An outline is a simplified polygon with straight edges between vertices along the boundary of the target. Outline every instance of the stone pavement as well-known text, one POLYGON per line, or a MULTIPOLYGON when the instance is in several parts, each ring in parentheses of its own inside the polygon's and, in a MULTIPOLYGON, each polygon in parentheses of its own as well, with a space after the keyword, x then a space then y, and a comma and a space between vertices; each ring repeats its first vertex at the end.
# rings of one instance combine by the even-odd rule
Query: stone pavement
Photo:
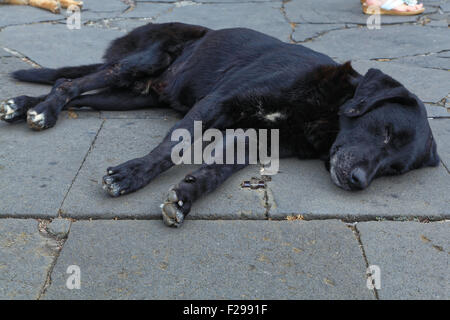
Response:
POLYGON ((425 0, 426 13, 417 17, 382 17, 380 30, 369 30, 358 0, 278 0, 138 1, 134 8, 119 0, 85 0, 81 30, 69 30, 65 24, 65 17, 34 8, 18 6, 0 6, 0 100, 23 94, 36 95, 47 92, 49 87, 15 82, 7 76, 12 70, 41 66, 52 67, 99 62, 108 42, 145 23, 175 21, 204 25, 211 28, 250 27, 288 42, 301 44, 330 55, 338 61, 352 60, 354 67, 363 74, 370 67, 379 68, 404 84, 425 102, 441 159, 440 167, 417 170, 400 177, 377 179, 367 191, 355 193, 343 191, 334 186, 320 161, 281 160, 279 174, 268 181, 265 189, 250 190, 239 187, 242 181, 260 177, 258 166, 251 166, 231 178, 215 192, 196 202, 182 229, 167 229, 160 220, 160 205, 167 190, 194 167, 177 167, 158 177, 145 190, 113 200, 101 190, 101 179, 107 167, 142 155, 155 146, 179 116, 170 110, 161 109, 130 112, 106 112, 80 111, 63 114, 55 127, 44 132, 33 132, 23 124, 0 124, 0 299, 359 299, 450 299, 449 259, 450 249, 450 42, 449 22, 450 0, 425 0), (66 287, 67 267, 77 265, 81 272, 81 288, 70 290, 66 287), (367 289, 366 267, 377 265, 381 273, 381 289, 367 289))

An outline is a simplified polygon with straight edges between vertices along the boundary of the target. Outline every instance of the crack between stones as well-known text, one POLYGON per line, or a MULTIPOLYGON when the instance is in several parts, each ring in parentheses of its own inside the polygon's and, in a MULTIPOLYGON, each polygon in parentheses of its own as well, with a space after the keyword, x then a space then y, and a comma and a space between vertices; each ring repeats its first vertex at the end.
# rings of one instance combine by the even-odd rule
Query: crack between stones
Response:
MULTIPOLYGON (((421 53, 410 55, 401 56, 395 57, 385 57, 371 58, 370 60, 380 61, 382 62, 389 61, 393 61, 404 58, 417 57, 422 57, 436 55, 443 53, 450 52, 450 49, 444 49, 437 52, 429 52, 421 53)), ((448 70, 446 69, 445 69, 443 70, 448 70)))
MULTIPOLYGON (((292 220, 317 221, 340 220, 345 223, 372 222, 380 222, 384 221, 401 222, 429 223, 446 222, 450 222, 450 216, 440 217, 417 217, 419 216, 411 217, 400 216, 392 217, 369 217, 362 219, 354 220, 330 215, 318 217, 311 217, 311 215, 306 215, 300 214, 301 218, 292 220)), ((46 217, 33 216, 35 215, 18 217, 14 215, 5 215, 1 214, 0 219, 7 219, 24 220, 28 219, 45 220, 49 220, 59 218, 70 220, 71 222, 84 221, 152 221, 161 220, 161 217, 157 216, 144 216, 143 214, 139 216, 131 215, 126 215, 110 217, 94 217, 90 216, 82 217, 71 217, 69 214, 61 217, 56 217, 52 216, 46 217)), ((194 217, 188 216, 187 221, 245 221, 249 219, 232 218, 224 217, 216 218, 194 217)), ((269 218, 251 219, 253 221, 263 221, 267 220, 274 221, 287 221, 287 216, 282 218, 269 218)), ((299 217, 295 215, 292 217, 299 217)))
MULTIPOLYGON (((293 43, 299 44, 304 43, 311 42, 333 31, 337 31, 349 29, 355 29, 359 27, 350 27, 346 25, 346 26, 340 28, 332 29, 321 32, 320 32, 316 35, 306 39, 302 41, 299 41, 292 39, 293 43)), ((294 31, 292 34, 292 37, 295 30, 295 28, 294 31)))
POLYGON ((204 1, 200 1, 192 0, 188 1, 184 0, 178 1, 169 1, 171 0, 166 1, 160 0, 162 1, 139 1, 139 0, 135 2, 137 3, 158 4, 171 4, 182 3, 191 2, 197 4, 233 4, 252 3, 256 3, 254 4, 263 3, 273 3, 280 2, 280 0, 276 1, 267 0, 265 1, 228 1, 230 2, 222 1, 218 2, 204 1))
POLYGON ((70 223, 69 228, 67 234, 65 238, 60 240, 57 240, 49 234, 45 234, 41 231, 39 227, 43 226, 42 225, 43 221, 45 229, 46 227, 50 222, 50 220, 38 220, 38 226, 39 232, 41 236, 51 238, 55 240, 58 246, 58 250, 56 252, 52 262, 47 272, 46 280, 45 281, 37 297, 37 300, 41 300, 46 293, 52 282, 51 276, 53 272, 54 268, 67 240, 70 234, 71 227, 73 222, 70 223))
MULTIPOLYGON (((450 214, 444 214, 441 216, 431 216, 421 215, 409 216, 405 215, 381 216, 371 215, 356 217, 354 216, 350 217, 346 217, 338 216, 334 214, 322 214, 319 216, 313 213, 292 212, 289 216, 296 216, 301 215, 301 219, 307 221, 332 220, 338 219, 347 223, 368 222, 392 221, 395 222, 416 222, 425 223, 434 222, 445 221, 450 219, 450 214)), ((270 220, 285 220, 288 215, 287 213, 280 217, 272 218, 270 220)))
MULTIPOLYGON (((176 7, 175 2, 165 2, 165 4, 175 4, 166 10, 153 16, 149 17, 120 17, 102 18, 89 20, 83 23, 84 26, 89 26, 89 25, 101 28, 118 30, 123 31, 127 30, 119 27, 112 27, 107 24, 111 21, 124 21, 128 20, 149 21, 153 21, 157 19, 163 15, 167 14, 173 11, 176 7), (102 21, 103 25, 99 25, 102 21)), ((129 7, 122 12, 122 14, 134 10, 135 7, 132 8, 134 9, 128 10, 132 7, 129 7)))
MULTIPOLYGON (((354 224, 347 224, 347 228, 348 227, 352 230, 355 237, 357 241, 366 265, 366 270, 369 268, 370 265, 366 254, 364 246, 362 242, 360 233, 358 229, 357 230, 357 225, 356 223, 354 224)), ((378 292, 376 288, 375 288, 371 290, 376 300, 379 300, 379 296, 378 292)), ((367 277, 367 280, 370 275, 366 272, 366 279, 367 277)))
POLYGON ((450 174, 450 170, 442 160, 441 161, 441 162, 443 166, 446 170, 448 174, 450 174))
POLYGON ((287 14, 285 4, 291 1, 292 0, 282 0, 280 10, 281 13, 286 22, 290 25, 291 31, 289 35, 289 39, 291 43, 298 43, 293 39, 293 35, 295 31, 296 25, 296 23, 292 22, 287 16, 287 14))
MULTIPOLYGON (((346 29, 350 29, 353 27, 350 27, 346 26, 351 23, 311 23, 309 22, 305 23, 305 25, 310 24, 312 25, 317 24, 319 25, 324 24, 333 24, 340 25, 345 24, 345 27, 338 28, 324 31, 319 33, 315 36, 306 39, 302 41, 298 41, 293 38, 296 28, 299 23, 295 22, 292 21, 288 18, 286 9, 285 4, 293 0, 282 0, 280 11, 282 14, 286 22, 290 25, 291 29, 291 31, 289 37, 290 43, 297 44, 299 44, 309 42, 321 37, 326 34, 332 31, 342 30, 346 29)), ((354 23, 350 24, 358 25, 354 23)), ((354 27, 352 28, 358 28, 356 27, 358 26, 354 27)))
POLYGON ((25 55, 13 49, 7 47, 3 47, 4 50, 12 55, 17 58, 18 58, 34 67, 35 68, 42 68, 42 66, 25 55))
POLYGON ((63 212, 62 208, 65 201, 73 186, 73 185, 77 178, 88 156, 91 152, 93 150, 94 146, 99 134, 103 127, 106 120, 103 120, 91 144, 83 159, 81 164, 72 180, 70 185, 61 203, 57 213, 58 213, 57 217, 62 219, 63 212))
POLYGON ((1 27, 0 28, 0 32, 7 28, 11 27, 26 26, 40 24, 58 24, 66 19, 67 18, 60 18, 62 19, 53 20, 49 20, 37 21, 28 23, 16 24, 9 25, 1 27))

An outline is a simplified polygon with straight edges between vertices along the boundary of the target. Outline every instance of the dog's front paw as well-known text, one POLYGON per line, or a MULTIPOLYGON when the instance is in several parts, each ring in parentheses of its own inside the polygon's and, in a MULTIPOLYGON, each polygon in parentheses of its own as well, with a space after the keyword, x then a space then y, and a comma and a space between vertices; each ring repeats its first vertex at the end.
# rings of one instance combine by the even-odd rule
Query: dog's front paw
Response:
POLYGON ((137 160, 132 160, 115 167, 111 167, 107 169, 107 175, 103 177, 103 189, 108 192, 111 196, 116 197, 133 192, 145 186, 148 182, 148 180, 146 172, 145 167, 141 161, 137 160))
POLYGON ((53 127, 56 123, 56 118, 53 116, 48 112, 43 112, 39 113, 39 112, 33 109, 29 109, 27 113, 27 121, 28 125, 31 129, 39 131, 42 130, 53 127))
POLYGON ((184 221, 185 216, 190 212, 191 202, 181 195, 179 190, 174 187, 172 187, 169 191, 166 201, 161 205, 162 211, 163 220, 166 225, 170 227, 180 227, 184 221))
POLYGON ((1 102, 0 105, 0 120, 3 120, 10 123, 25 119, 25 114, 26 110, 20 105, 16 99, 9 99, 9 100, 1 102))

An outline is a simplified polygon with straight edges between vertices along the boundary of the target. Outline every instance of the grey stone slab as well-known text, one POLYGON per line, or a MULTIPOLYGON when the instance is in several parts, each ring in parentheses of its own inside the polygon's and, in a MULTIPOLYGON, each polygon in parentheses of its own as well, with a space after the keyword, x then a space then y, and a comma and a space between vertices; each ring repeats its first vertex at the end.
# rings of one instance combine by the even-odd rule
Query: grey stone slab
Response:
POLYGON ((441 159, 450 171, 450 120, 444 119, 434 119, 430 121, 430 125, 432 129, 434 137, 436 141, 439 155, 441 159))
POLYGON ((154 22, 155 21, 151 18, 147 18, 143 17, 145 18, 132 18, 134 19, 126 18, 107 19, 101 20, 96 22, 96 26, 104 27, 109 28, 115 28, 129 32, 138 27, 154 22))
POLYGON ((30 26, 19 26, 7 28, 0 33, 0 43, 21 53, 41 65, 47 67, 61 67, 71 65, 77 65, 95 63, 101 62, 101 58, 110 41, 125 34, 124 31, 83 26, 81 29, 70 30, 64 24, 37 24, 30 26))
POLYGON ((32 7, 27 6, 11 5, 1 5, 0 10, 0 28, 2 27, 40 22, 61 20, 65 18, 63 14, 55 14, 48 11, 39 9, 32 7))
POLYGON ((449 258, 450 250, 450 222, 421 223, 411 222, 376 222, 358 223, 357 225, 369 264, 380 266, 381 275, 381 288, 377 291, 380 299, 398 299, 402 300, 421 299, 437 299, 448 300, 450 296, 449 258))
POLYGON ((0 101, 15 97, 21 95, 37 96, 45 94, 50 91, 51 87, 43 85, 36 84, 32 84, 20 82, 14 80, 8 75, 12 72, 21 69, 29 69, 33 68, 31 65, 25 62, 18 58, 14 57, 4 57, 0 59, 0 101))
POLYGON ((123 111, 100 111, 100 117, 106 119, 165 119, 174 118, 181 119, 182 115, 174 110, 167 108, 154 108, 150 109, 141 110, 123 111))
POLYGON ((38 222, 34 220, 0 219, 0 299, 14 300, 23 299, 37 299, 46 281, 49 272, 57 252, 57 244, 55 240, 41 235, 38 230, 38 222))
POLYGON ((176 5, 172 3, 137 3, 137 7, 120 15, 120 17, 125 18, 150 18, 154 19, 165 13, 171 12, 171 11, 176 5))
POLYGON ((446 28, 450 25, 449 24, 448 16, 440 20, 435 20, 431 21, 424 26, 428 27, 434 27, 432 28, 439 27, 446 28))
POLYGON ((415 170, 400 176, 377 178, 366 190, 355 192, 346 191, 337 187, 331 180, 329 172, 325 170, 323 163, 319 161, 304 161, 292 158, 280 160, 280 172, 272 178, 268 185, 270 190, 269 199, 272 206, 269 212, 269 216, 275 219, 284 219, 287 215, 301 214, 310 219, 339 218, 362 221, 381 217, 410 219, 416 217, 450 218, 450 199, 448 192, 450 185, 450 176, 442 165, 436 168, 426 168, 415 170))
POLYGON ((422 23, 424 23, 427 25, 427 23, 430 19, 431 21, 430 23, 434 21, 439 22, 445 21, 449 22, 449 15, 450 14, 441 12, 438 10, 437 12, 430 14, 426 15, 426 17, 422 19, 426 20, 422 23))
MULTIPOLYGON (((115 166, 134 158, 144 156, 161 142, 167 132, 176 122, 175 118, 161 119, 156 118, 143 120, 135 119, 112 119, 106 121, 96 141, 94 148, 87 158, 64 203, 62 210, 64 216, 80 219, 93 218, 144 218, 161 219, 161 213, 160 205, 164 200, 170 187, 183 179, 185 175, 199 167, 192 165, 176 166, 153 180, 149 185, 135 193, 112 199, 102 188, 101 178, 106 174, 106 167, 115 166)), ((240 186, 241 182, 259 174, 258 166, 250 166, 230 178, 214 192, 204 197, 195 203, 188 218, 195 219, 240 219, 265 219, 264 192, 260 190, 242 190, 240 186)))
POLYGON ((333 30, 337 30, 346 28, 346 24, 314 24, 300 23, 295 25, 295 29, 292 35, 292 40, 299 42, 303 42, 317 37, 325 33, 333 30))
POLYGON ((91 1, 93 0, 89 1, 84 1, 83 8, 85 10, 95 11, 102 12, 107 12, 114 11, 121 12, 127 9, 129 7, 123 1, 119 0, 97 0, 91 1))
POLYGON ((180 22, 192 24, 199 24, 213 29, 217 29, 239 27, 244 27, 253 29, 275 37, 283 41, 289 41, 289 36, 292 30, 290 25, 286 21, 281 12, 279 3, 275 2, 265 2, 256 4, 250 3, 210 4, 197 4, 186 6, 174 7, 172 11, 157 18, 156 22, 160 23, 165 22, 180 22))
POLYGON ((438 57, 443 58, 450 58, 450 50, 446 50, 446 51, 441 52, 437 54, 438 57))
POLYGON ((445 71, 450 71, 450 59, 436 55, 427 55, 423 56, 405 57, 403 58, 395 59, 395 62, 398 63, 406 64, 414 66, 428 68, 437 69, 445 71))
POLYGON ((83 119, 69 119, 62 117, 54 128, 40 132, 31 131, 24 123, 11 125, 4 122, 0 123, 0 172, 2 179, 0 179, 0 192, 2 196, 0 206, 0 216, 27 217, 55 217, 62 202, 101 124, 101 120, 93 118, 83 119))
MULTIPOLYGON (((81 17, 80 15, 81 20, 82 28, 86 26, 93 26, 93 25, 98 27, 109 28, 109 25, 105 22, 103 26, 101 23, 103 21, 107 22, 116 19, 118 19, 122 13, 122 11, 110 11, 102 12, 86 10, 81 12, 81 17)), ((64 24, 66 23, 64 20, 64 24)))
POLYGON ((416 67, 411 65, 404 65, 399 63, 393 62, 367 61, 353 61, 352 64, 356 70, 364 75, 369 68, 377 68, 389 75, 403 84, 407 88, 425 102, 432 102, 437 103, 449 94, 450 72, 447 71, 416 67))
MULTIPOLYGON (((313 0, 292 0, 285 3, 284 6, 288 19, 293 22, 326 23, 348 23, 361 24, 365 25, 369 16, 362 13, 361 5, 359 1, 336 0, 323 0, 319 1, 313 0)), ((417 20, 418 16, 381 16, 381 24, 396 24, 406 22, 413 22, 417 20)), ((433 8, 427 8, 425 13, 437 11, 433 8)))
POLYGON ((204 3, 231 3, 231 4, 247 2, 255 3, 262 2, 282 2, 282 0, 191 0, 180 0, 161 0, 163 1, 157 0, 138 0, 137 2, 138 6, 143 3, 173 3, 179 6, 183 6, 192 5, 192 2, 201 4, 204 3))
POLYGON ((160 221, 81 221, 73 223, 70 235, 59 257, 52 274, 52 282, 43 299, 343 299, 374 299, 372 292, 366 288, 365 264, 357 242, 350 229, 339 221, 315 222, 235 221, 187 221, 181 229, 166 228, 160 221), (68 265, 79 265, 81 273, 81 288, 77 290, 68 290, 65 285, 67 277, 66 270, 68 265))
POLYGON ((440 8, 441 10, 446 13, 450 13, 450 2, 447 2, 442 4, 441 3, 440 8))
POLYGON ((333 57, 338 57, 350 60, 358 60, 384 58, 396 58, 421 54, 434 53, 449 49, 449 40, 448 31, 444 28, 435 28, 431 33, 430 29, 415 25, 400 25, 396 26, 384 26, 378 30, 370 30, 364 27, 332 31, 311 42, 304 44, 313 49, 329 55, 333 57))
POLYGON ((450 118, 450 108, 443 107, 441 106, 437 106, 426 104, 427 114, 428 117, 435 118, 450 118))
MULTIPOLYGON (((106 7, 104 11, 94 10, 90 10, 82 11, 81 19, 84 23, 88 21, 94 21, 98 22, 102 21, 106 22, 103 27, 109 28, 113 26, 112 22, 117 20, 125 22, 120 25, 135 25, 135 19, 145 19, 150 20, 158 16, 171 10, 176 5, 173 3, 138 3, 134 9, 124 5, 121 10, 109 11, 106 7)), ((126 30, 130 28, 122 28, 126 30)))
POLYGON ((12 54, 8 52, 2 48, 0 46, 0 57, 12 57, 12 54))

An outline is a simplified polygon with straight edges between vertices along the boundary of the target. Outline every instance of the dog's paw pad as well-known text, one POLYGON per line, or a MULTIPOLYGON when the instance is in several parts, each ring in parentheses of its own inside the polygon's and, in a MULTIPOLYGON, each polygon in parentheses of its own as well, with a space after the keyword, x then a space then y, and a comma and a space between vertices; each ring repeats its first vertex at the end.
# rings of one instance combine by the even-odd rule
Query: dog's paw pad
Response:
POLYGON ((184 204, 182 200, 179 200, 178 196, 175 190, 172 188, 169 192, 166 201, 161 205, 162 211, 163 220, 166 225, 170 227, 179 227, 182 225, 185 216, 182 210, 184 204))
POLYGON ((39 114, 34 110, 30 109, 27 113, 27 121, 28 125, 31 129, 38 130, 42 130, 48 128, 49 126, 46 122, 46 117, 44 113, 39 113, 39 114))
POLYGON ((19 108, 13 98, 0 103, 0 119, 9 122, 11 122, 23 115, 20 108, 19 108))

